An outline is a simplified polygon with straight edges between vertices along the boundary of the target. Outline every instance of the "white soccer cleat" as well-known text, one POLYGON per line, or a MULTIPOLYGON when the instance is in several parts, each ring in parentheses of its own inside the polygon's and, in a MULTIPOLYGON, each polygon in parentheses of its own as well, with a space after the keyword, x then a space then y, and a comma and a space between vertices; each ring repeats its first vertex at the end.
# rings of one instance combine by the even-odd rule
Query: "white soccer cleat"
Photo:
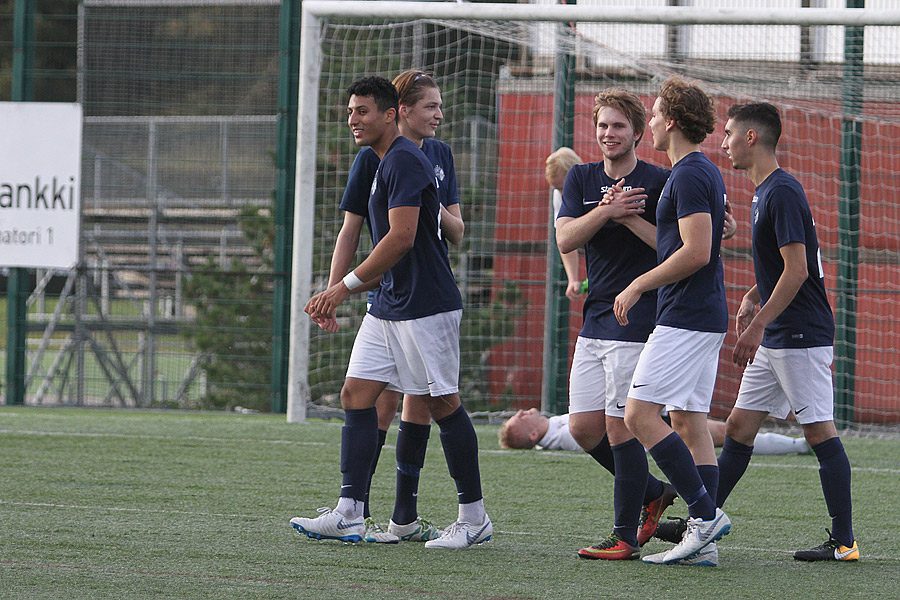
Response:
POLYGON ((366 529, 364 521, 361 517, 354 519, 350 519, 328 507, 318 508, 320 516, 312 518, 293 517, 290 522, 292 527, 301 535, 305 535, 313 539, 335 539, 347 542, 360 542, 366 534, 366 529))
POLYGON ((428 548, 447 549, 467 548, 473 545, 480 544, 490 540, 493 531, 493 527, 489 518, 485 514, 485 520, 480 524, 476 525, 467 523, 455 522, 445 529, 440 537, 426 542, 424 547, 428 548))
POLYGON ((399 525, 391 520, 388 526, 388 531, 398 537, 400 541, 425 542, 438 538, 443 534, 442 530, 434 526, 430 521, 417 517, 415 521, 405 525, 399 525))
POLYGON ((371 543, 385 543, 394 544, 399 542, 400 538, 392 533, 386 531, 380 526, 371 517, 365 519, 365 532, 364 541, 371 543))
POLYGON ((710 566, 714 567, 718 565, 718 559, 717 544, 713 542, 695 554, 677 562, 678 565, 696 566, 710 566))
POLYGON ((654 564, 677 564, 682 560, 693 556, 728 533, 731 525, 730 519, 721 509, 717 508, 714 519, 702 520, 694 518, 688 519, 687 529, 681 542, 667 552, 647 556, 642 558, 643 562, 654 564))

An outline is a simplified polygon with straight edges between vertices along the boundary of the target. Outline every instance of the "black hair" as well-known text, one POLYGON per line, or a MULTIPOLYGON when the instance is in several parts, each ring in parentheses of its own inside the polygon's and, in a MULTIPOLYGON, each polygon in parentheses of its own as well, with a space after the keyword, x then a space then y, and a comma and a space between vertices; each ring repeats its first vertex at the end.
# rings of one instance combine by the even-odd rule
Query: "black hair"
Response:
POLYGON ((727 117, 735 122, 756 130, 762 143, 774 150, 779 140, 782 130, 780 113, 777 107, 767 102, 749 102, 732 105, 728 110, 727 117))
POLYGON ((354 95, 362 97, 369 97, 373 98, 379 111, 384 112, 392 108, 398 111, 399 105, 399 98, 397 90, 391 82, 383 77, 374 76, 370 76, 358 80, 349 86, 347 90, 348 98, 354 95))

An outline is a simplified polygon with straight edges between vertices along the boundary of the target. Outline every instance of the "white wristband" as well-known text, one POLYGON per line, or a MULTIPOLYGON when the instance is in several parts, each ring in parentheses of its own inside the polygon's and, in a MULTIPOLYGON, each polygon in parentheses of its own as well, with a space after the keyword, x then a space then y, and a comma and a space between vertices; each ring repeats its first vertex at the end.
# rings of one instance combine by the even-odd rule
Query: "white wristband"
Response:
POLYGON ((357 288, 363 285, 364 282, 356 275, 354 271, 350 271, 343 279, 343 283, 344 283, 350 292, 357 288))

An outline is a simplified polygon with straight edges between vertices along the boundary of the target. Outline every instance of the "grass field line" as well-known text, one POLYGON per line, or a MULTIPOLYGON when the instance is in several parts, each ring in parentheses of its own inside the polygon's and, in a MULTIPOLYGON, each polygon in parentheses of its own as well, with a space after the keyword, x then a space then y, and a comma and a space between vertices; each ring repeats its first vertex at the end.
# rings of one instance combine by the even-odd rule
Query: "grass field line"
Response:
POLYGON ((308 446, 326 446, 328 442, 320 442, 289 440, 273 440, 242 438, 216 438, 196 436, 184 436, 110 433, 86 432, 62 432, 31 430, 22 430, 0 429, 0 434, 5 434, 71 437, 113 438, 128 439, 140 439, 170 441, 185 440, 224 443, 236 442, 308 446))
MULTIPOLYGON (((327 446, 333 442, 324 442, 289 440, 280 439, 272 440, 245 438, 219 438, 196 436, 162 435, 134 434, 89 432, 70 432, 30 430, 0 429, 0 434, 73 437, 111 438, 128 439, 142 439, 162 441, 173 441, 182 440, 221 443, 237 442, 242 443, 255 443, 279 445, 314 446, 327 446)), ((544 451, 537 451, 528 455, 556 458, 583 460, 590 458, 588 453, 544 451)), ((751 468, 818 469, 818 463, 808 465, 767 463, 750 463, 751 468)), ((858 472, 900 474, 900 469, 867 467, 852 467, 852 472, 858 472)), ((496 449, 479 449, 479 454, 510 455, 522 455, 522 450, 496 449)), ((388 450, 394 450, 395 446, 386 443, 384 448, 388 450)))

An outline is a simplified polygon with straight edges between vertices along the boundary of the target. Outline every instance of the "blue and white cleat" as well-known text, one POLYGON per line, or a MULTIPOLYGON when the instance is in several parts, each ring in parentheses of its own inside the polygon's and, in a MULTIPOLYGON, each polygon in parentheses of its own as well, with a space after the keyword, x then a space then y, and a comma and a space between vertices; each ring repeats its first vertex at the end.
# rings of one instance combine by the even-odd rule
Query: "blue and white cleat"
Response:
POLYGON ((450 525, 440 536, 435 539, 425 542, 425 548, 448 549, 452 549, 467 548, 474 545, 483 543, 490 540, 493 532, 493 528, 492 523, 486 514, 484 521, 480 524, 462 523, 458 521, 450 525))
POLYGON ((653 564, 681 564, 681 560, 690 558, 729 533, 731 525, 730 519, 721 509, 717 508, 714 519, 702 520, 694 518, 688 519, 686 531, 681 541, 673 548, 666 552, 650 555, 642 558, 643 562, 653 564))
POLYGON ((305 535, 312 539, 334 539, 346 542, 354 543, 362 541, 366 533, 365 522, 363 518, 349 519, 341 514, 327 507, 317 509, 321 516, 312 519, 299 517, 292 518, 290 522, 292 527, 301 535, 305 535))
POLYGON ((713 567, 718 566, 718 559, 717 544, 713 542, 695 554, 679 561, 677 565, 696 566, 709 566, 713 567))

